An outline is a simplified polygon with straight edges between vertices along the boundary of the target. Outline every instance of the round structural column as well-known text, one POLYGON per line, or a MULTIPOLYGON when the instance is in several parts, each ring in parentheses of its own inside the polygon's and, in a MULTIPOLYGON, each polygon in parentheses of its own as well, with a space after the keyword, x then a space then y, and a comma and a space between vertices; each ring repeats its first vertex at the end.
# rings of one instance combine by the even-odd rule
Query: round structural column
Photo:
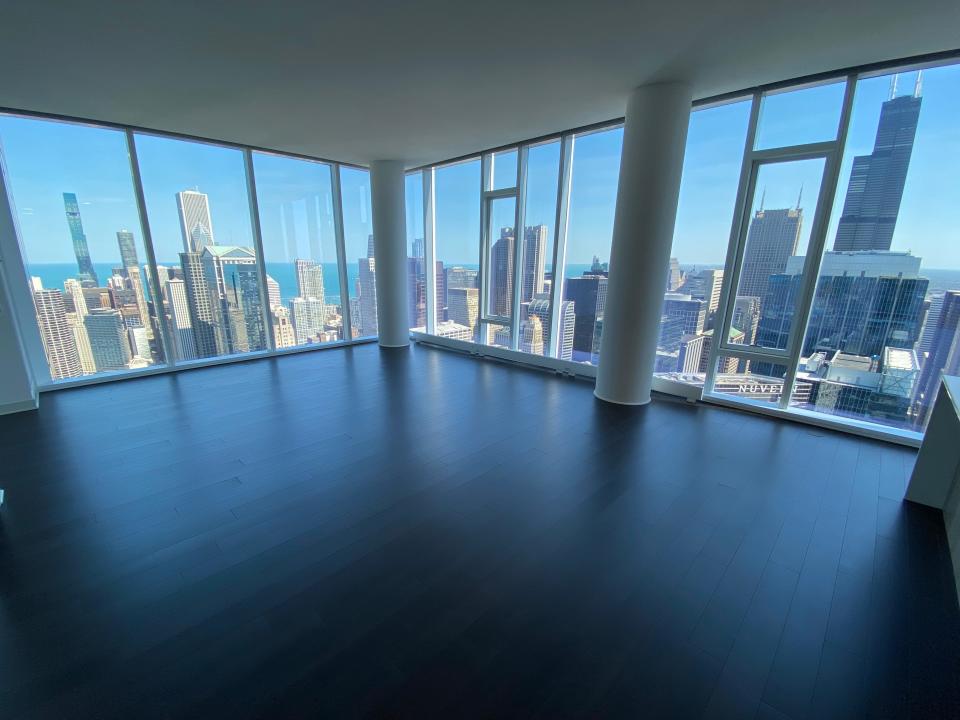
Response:
POLYGON ((595 394, 599 399, 625 405, 641 405, 650 402, 662 305, 668 270, 693 90, 687 83, 657 83, 636 88, 629 100, 626 112, 617 198, 595 394))
POLYGON ((410 345, 406 291, 406 232, 405 209, 405 181, 404 166, 401 161, 374 161, 370 166, 372 214, 375 258, 377 309, 379 344, 383 347, 401 347, 410 345))

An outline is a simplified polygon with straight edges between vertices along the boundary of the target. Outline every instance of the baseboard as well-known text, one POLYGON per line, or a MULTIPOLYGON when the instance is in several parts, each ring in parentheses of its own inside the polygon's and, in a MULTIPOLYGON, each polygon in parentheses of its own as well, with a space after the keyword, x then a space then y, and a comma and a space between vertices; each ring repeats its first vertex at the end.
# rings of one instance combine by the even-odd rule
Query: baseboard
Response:
POLYGON ((35 397, 25 401, 0 405, 0 415, 11 414, 26 411, 37 410, 39 406, 39 397, 35 397))

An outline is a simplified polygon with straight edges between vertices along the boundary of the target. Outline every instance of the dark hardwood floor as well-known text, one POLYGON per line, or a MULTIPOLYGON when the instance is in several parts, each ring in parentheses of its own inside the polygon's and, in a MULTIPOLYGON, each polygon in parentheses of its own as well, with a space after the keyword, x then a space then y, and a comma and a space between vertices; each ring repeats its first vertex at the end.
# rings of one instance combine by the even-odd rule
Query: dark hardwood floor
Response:
POLYGON ((901 501, 915 454, 906 449, 734 411, 661 399, 642 409, 595 402, 590 384, 421 347, 404 351, 358 346, 45 394, 40 412, 0 418, 0 472, 7 495, 0 519, 0 718, 158 718, 345 717, 470 718, 519 717, 942 718, 960 716, 960 622, 941 515, 901 501))

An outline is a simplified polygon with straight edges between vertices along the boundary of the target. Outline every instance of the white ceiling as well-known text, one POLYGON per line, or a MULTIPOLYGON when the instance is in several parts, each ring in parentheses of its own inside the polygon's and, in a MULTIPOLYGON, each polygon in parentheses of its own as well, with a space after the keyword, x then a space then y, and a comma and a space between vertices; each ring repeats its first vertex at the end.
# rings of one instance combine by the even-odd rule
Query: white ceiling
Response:
POLYGON ((98 119, 360 163, 376 159, 402 159, 412 166, 620 116, 631 87, 654 80, 689 79, 699 98, 832 69, 960 47, 960 2, 953 0, 698 0, 690 2, 528 0, 472 2, 449 0, 249 0, 133 2, 94 0, 67 2, 7 0, 0 11, 0 106, 98 119))

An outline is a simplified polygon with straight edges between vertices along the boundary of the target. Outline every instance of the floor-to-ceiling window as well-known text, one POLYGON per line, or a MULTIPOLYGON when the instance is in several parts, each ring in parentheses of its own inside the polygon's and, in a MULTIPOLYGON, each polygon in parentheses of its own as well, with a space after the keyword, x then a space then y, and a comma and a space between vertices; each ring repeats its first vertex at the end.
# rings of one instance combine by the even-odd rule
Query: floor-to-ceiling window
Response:
POLYGON ((259 215, 265 259, 269 315, 277 349, 344 340, 343 313, 337 257, 332 178, 333 168, 328 164, 258 152, 253 154, 259 215))
MULTIPOLYGON (((150 370, 157 366, 202 363, 213 360, 376 335, 375 268, 372 247, 368 171, 361 169, 220 144, 82 123, 0 113, 0 151, 4 186, 13 202, 26 290, 14 288, 14 307, 21 322, 35 322, 45 355, 35 368, 43 386, 150 370), (357 318, 350 335, 344 316, 352 303, 357 318)), ((7 277, 15 279, 21 272, 11 266, 7 277)))
POLYGON ((186 361, 265 350, 269 344, 259 264, 252 229, 243 153, 240 149, 137 133, 136 146, 160 283, 159 294, 174 338, 177 360, 186 361))
POLYGON ((426 221, 435 229, 437 324, 431 335, 480 342, 488 346, 595 366, 599 357, 622 134, 622 127, 612 127, 545 140, 482 155, 477 158, 422 170, 431 179, 421 185, 433 196, 422 198, 426 221))
POLYGON ((363 169, 350 167, 340 167, 340 192, 343 210, 343 226, 350 311, 350 323, 353 338, 375 337, 378 333, 376 286, 376 263, 371 211, 369 172, 363 169))
POLYGON ((151 269, 138 214, 125 131, 78 124, 0 115, 0 152, 5 158, 5 179, 14 202, 34 314, 45 353, 50 380, 60 381, 107 373, 119 373, 164 363, 166 355, 157 299, 150 280, 151 269))
MULTIPOLYGON (((960 163, 960 67, 949 66, 899 72, 860 79, 856 86, 843 160, 806 330, 799 348, 799 366, 790 405, 811 411, 887 425, 911 431, 923 431, 942 374, 960 373, 960 227, 955 220, 957 195, 956 169, 960 163)), ((775 281, 783 285, 784 306, 792 306, 797 284, 795 260, 775 281)))
MULTIPOLYGON (((670 264, 666 278, 655 369, 657 377, 698 386, 703 384, 715 331, 724 272, 724 266, 750 114, 750 98, 696 110, 691 112, 670 264)), ((733 326, 734 339, 749 344, 754 341, 757 314, 745 300, 743 311, 738 314, 733 326)))

